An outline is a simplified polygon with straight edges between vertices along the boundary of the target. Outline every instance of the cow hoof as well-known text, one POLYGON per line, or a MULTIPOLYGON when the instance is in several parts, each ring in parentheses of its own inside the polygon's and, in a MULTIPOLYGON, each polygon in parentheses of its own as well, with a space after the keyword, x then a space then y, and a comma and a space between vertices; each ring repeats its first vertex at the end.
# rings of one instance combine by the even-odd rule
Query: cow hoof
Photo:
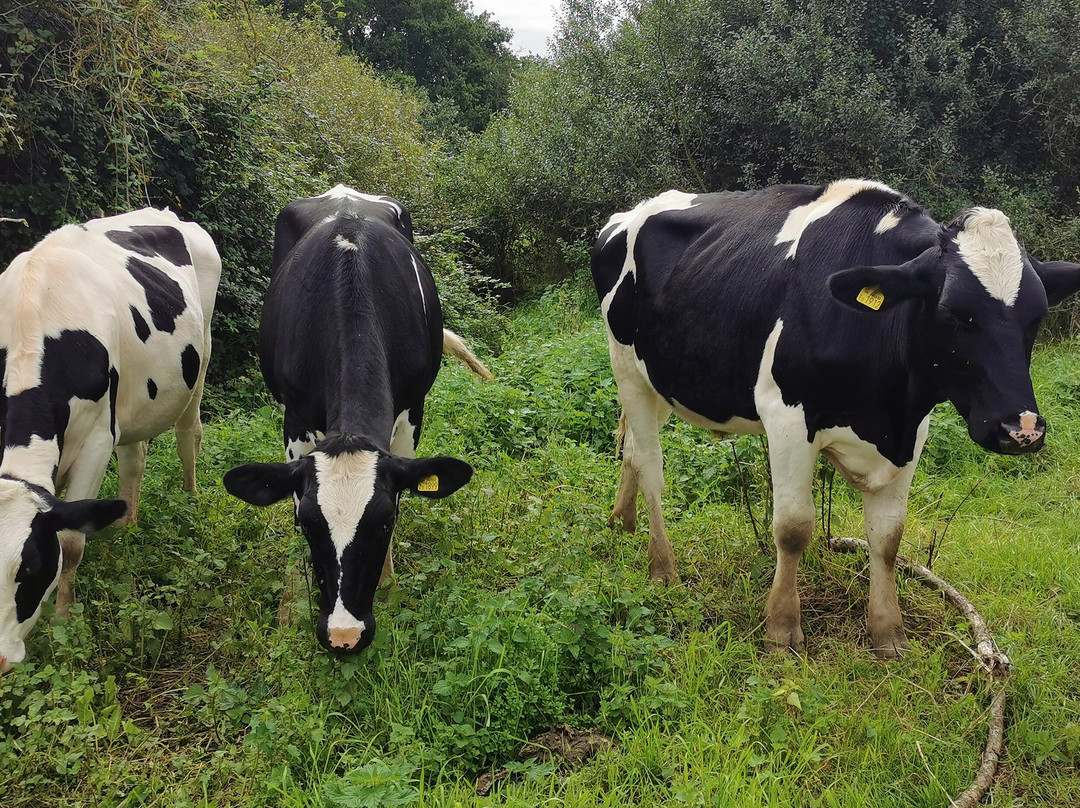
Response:
POLYGON ((679 583, 680 579, 673 565, 669 564, 661 564, 654 561, 650 563, 650 580, 663 583, 665 586, 679 583))
POLYGON ((768 653, 785 653, 789 652, 800 653, 804 650, 805 638, 800 625, 796 622, 792 627, 768 627, 766 632, 765 647, 768 653))
POLYGON ((871 641, 875 655, 882 660, 890 660, 899 658, 910 649, 903 625, 888 629, 876 631, 871 631, 871 641))

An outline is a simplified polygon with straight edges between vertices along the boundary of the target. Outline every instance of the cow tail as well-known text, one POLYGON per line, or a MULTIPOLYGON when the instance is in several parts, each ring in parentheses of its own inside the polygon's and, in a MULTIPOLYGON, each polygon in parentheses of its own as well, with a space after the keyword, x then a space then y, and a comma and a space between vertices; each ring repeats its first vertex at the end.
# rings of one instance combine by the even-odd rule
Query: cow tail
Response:
POLYGON ((619 422, 614 434, 616 445, 615 458, 618 459, 621 455, 627 428, 627 422, 624 410, 620 415, 619 422))
POLYGON ((462 339, 456 333, 444 328, 443 333, 443 354, 456 358, 482 379, 491 381, 494 377, 488 369, 470 350, 462 339))

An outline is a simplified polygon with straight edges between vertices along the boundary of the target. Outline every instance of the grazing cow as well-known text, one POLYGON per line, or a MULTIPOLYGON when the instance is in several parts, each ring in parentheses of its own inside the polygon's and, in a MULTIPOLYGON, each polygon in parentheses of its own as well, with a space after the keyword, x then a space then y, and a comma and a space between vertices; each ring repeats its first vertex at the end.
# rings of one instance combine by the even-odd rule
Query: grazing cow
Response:
POLYGON ((150 208, 58 229, 19 257, 0 275, 0 644, 0 669, 25 658, 24 639, 40 615, 42 603, 57 585, 57 612, 64 614, 73 600, 73 578, 82 556, 86 533, 119 521, 136 519, 148 441, 175 424, 186 490, 195 490, 195 462, 201 442, 200 401, 210 349, 210 322, 222 263, 210 237, 199 225, 182 221, 170 211, 150 208), (118 457, 120 499, 95 500, 114 448, 118 457))
POLYGON ((373 597, 380 583, 393 574, 391 539, 401 492, 406 489, 429 498, 447 497, 470 480, 473 468, 463 461, 447 457, 413 459, 421 428, 425 396, 436 378, 444 348, 482 375, 490 376, 457 336, 443 329, 441 307, 431 274, 413 246, 410 216, 401 204, 388 197, 370 196, 340 185, 320 196, 294 201, 279 215, 276 227, 273 273, 261 321, 260 362, 268 387, 284 408, 285 463, 246 464, 232 469, 223 480, 228 492, 249 503, 262 507, 292 496, 297 520, 309 544, 322 601, 316 632, 319 642, 330 651, 349 654, 366 647, 374 636, 373 597))
POLYGON ((767 434, 775 503, 773 529, 778 559, 766 613, 766 643, 772 648, 801 648, 803 641, 795 571, 814 527, 813 470, 819 451, 862 493, 866 531, 871 547, 868 631, 878 656, 892 657, 906 644, 895 588, 894 562, 905 519, 908 492, 935 404, 950 399, 967 423, 970 437, 986 450, 1011 454, 1036 451, 1043 444, 1045 424, 1037 409, 1029 374, 1031 346, 1046 309, 1080 288, 1080 265, 1039 262, 1020 249, 1004 213, 975 207, 947 226, 936 223, 921 206, 883 184, 862 180, 842 180, 827 186, 777 186, 758 191, 699 195, 670 191, 609 219, 592 253, 593 274, 609 334, 610 357, 623 409, 624 459, 612 518, 634 532, 638 488, 645 495, 650 527, 650 576, 670 583, 678 576, 661 512, 662 458, 658 432, 672 411, 688 422, 717 434, 767 434))

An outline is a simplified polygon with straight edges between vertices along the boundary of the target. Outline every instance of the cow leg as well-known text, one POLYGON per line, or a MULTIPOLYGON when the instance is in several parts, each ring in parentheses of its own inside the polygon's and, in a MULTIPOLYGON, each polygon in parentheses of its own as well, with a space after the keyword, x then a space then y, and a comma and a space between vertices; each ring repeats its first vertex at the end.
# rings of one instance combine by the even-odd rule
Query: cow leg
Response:
POLYGON ((183 487, 185 491, 192 492, 196 491, 196 460, 201 448, 203 432, 200 409, 204 378, 209 351, 207 349, 202 369, 191 399, 175 425, 177 444, 177 452, 182 462, 184 477, 183 487))
POLYGON ((773 536, 777 552, 777 560, 773 583, 766 607, 766 647, 771 651, 802 650, 804 635, 801 626, 801 608, 797 585, 797 571, 801 556, 812 537, 816 516, 813 499, 813 471, 817 453, 813 445, 790 435, 805 434, 805 426, 791 431, 785 430, 770 434, 769 447, 770 469, 774 492, 773 536))
MULTIPOLYGON (((624 466, 630 464, 630 481, 636 482, 645 498, 649 522, 649 544, 648 549, 650 578, 669 584, 679 581, 671 544, 668 538, 662 513, 661 498, 664 483, 662 451, 659 440, 659 425, 664 422, 671 411, 657 394, 643 384, 621 384, 620 392, 628 433, 624 445, 624 466)), ((625 513, 625 500, 629 498, 631 511, 635 506, 634 497, 628 497, 629 487, 624 491, 621 483, 616 507, 623 503, 625 513)))
MULTIPOLYGON (((103 440, 90 438, 84 446, 79 458, 70 470, 64 500, 69 501, 97 498, 113 449, 110 428, 105 424, 94 428, 95 434, 109 436, 103 440)), ((83 556, 85 545, 85 533, 64 529, 57 534, 62 550, 62 567, 56 594, 56 614, 65 617, 69 615, 71 605, 74 601, 74 576, 83 556)))
POLYGON ((637 520, 637 496, 639 488, 636 474, 630 459, 633 455, 633 438, 626 425, 626 416, 623 412, 620 416, 618 440, 621 442, 622 458, 620 479, 613 511, 607 522, 608 527, 614 527, 617 520, 621 521, 625 532, 632 534, 636 532, 637 520))
MULTIPOLYGON (((391 454, 409 458, 415 458, 416 448, 419 440, 423 415, 423 405, 403 412, 395 422, 390 442, 390 450, 391 454)), ((379 587, 383 587, 388 581, 392 581, 394 573, 393 556, 393 540, 391 535, 380 576, 379 587)))
POLYGON ((119 497, 128 503, 128 511, 126 515, 115 522, 114 526, 119 527, 129 524, 136 525, 142 484, 146 462, 148 441, 142 441, 134 443, 116 446, 116 450, 119 480, 119 497))
POLYGON ((896 658, 908 648, 896 591, 895 560, 905 524, 908 495, 916 464, 913 460, 903 468, 895 479, 886 486, 874 492, 863 492, 865 528, 870 549, 870 585, 867 626, 873 649, 879 658, 886 659, 896 658))

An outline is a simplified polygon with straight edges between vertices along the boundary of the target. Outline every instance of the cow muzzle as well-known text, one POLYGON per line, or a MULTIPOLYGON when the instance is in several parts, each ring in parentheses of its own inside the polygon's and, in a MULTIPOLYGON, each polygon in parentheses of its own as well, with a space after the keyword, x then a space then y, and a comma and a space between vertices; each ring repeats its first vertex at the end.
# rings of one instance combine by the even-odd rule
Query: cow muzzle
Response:
POLYGON ((332 653, 340 655, 349 655, 357 653, 367 647, 372 642, 375 632, 375 623, 373 615, 368 614, 355 625, 338 626, 321 628, 316 632, 320 643, 324 648, 332 653))
POLYGON ((1041 449, 1044 443, 1046 426, 1045 419, 1036 412, 1026 411, 1017 416, 1014 420, 1005 421, 1000 424, 997 431, 997 451, 1004 454, 1019 454, 1032 453, 1041 449))

